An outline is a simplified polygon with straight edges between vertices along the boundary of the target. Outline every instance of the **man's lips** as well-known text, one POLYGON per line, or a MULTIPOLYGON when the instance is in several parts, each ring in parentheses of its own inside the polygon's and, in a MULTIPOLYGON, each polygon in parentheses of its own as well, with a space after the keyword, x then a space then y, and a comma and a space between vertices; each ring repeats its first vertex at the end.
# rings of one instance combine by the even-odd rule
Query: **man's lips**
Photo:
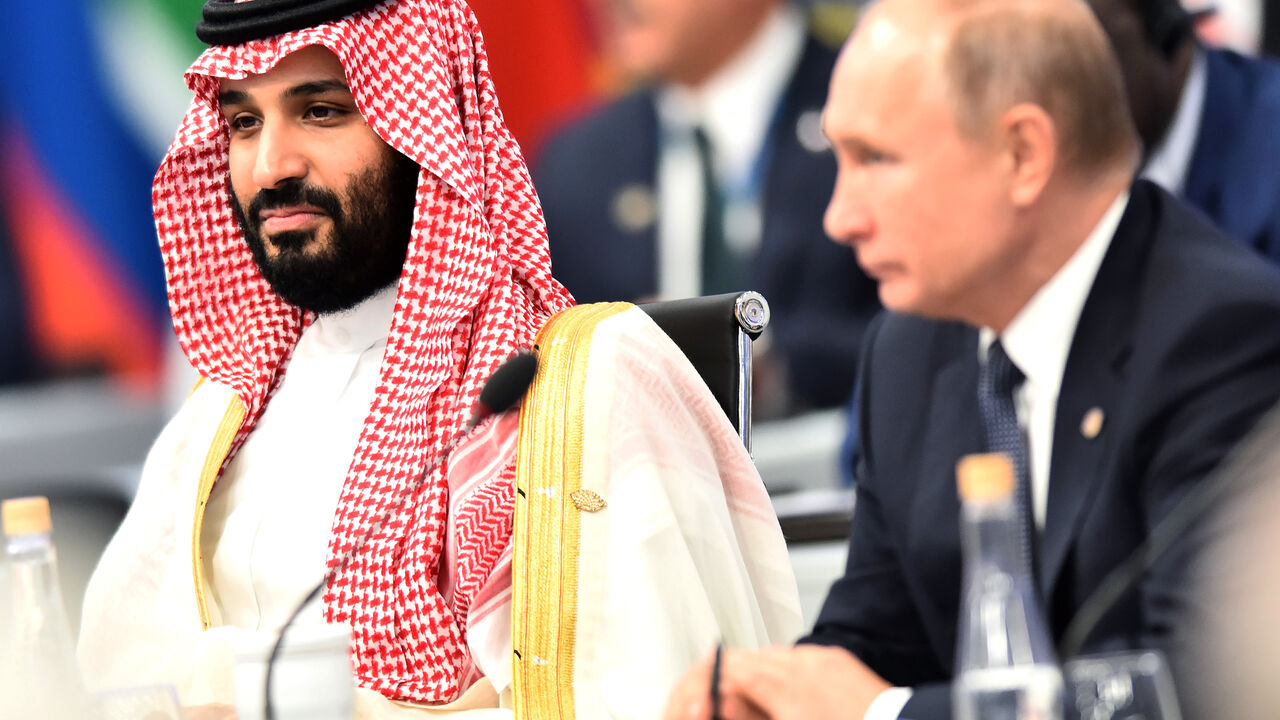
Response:
POLYGON ((304 229, 327 215, 321 210, 311 206, 294 206, 290 207, 270 208, 260 212, 261 227, 263 231, 268 233, 304 229))
POLYGON ((883 281, 903 272, 903 268, 900 263, 888 261, 862 262, 860 259, 860 263, 865 274, 872 279, 876 281, 883 281))

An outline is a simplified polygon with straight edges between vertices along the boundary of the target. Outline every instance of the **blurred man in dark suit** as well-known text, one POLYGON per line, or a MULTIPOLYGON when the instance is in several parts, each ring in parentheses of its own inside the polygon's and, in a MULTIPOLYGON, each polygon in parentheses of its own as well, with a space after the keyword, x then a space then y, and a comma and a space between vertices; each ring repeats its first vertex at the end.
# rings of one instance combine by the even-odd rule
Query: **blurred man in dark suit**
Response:
MULTIPOLYGON (((26 302, 22 289, 21 273, 11 240, 4 228, 0 225, 0 385, 19 383, 32 379, 35 371, 34 362, 35 353, 28 326, 26 302)), ((0 224, 5 220, 0 216, 0 224)))
POLYGON ((1261 40, 1262 52, 1273 57, 1280 56, 1280 7, 1268 7, 1264 5, 1262 9, 1262 36, 1261 40))
POLYGON ((1178 0, 1088 0, 1110 38, 1121 63, 1134 120, 1144 145, 1143 175, 1206 213, 1226 232, 1274 260, 1280 261, 1280 162, 1273 148, 1280 119, 1280 65, 1273 60, 1244 56, 1230 51, 1204 48, 1197 43, 1191 19, 1178 0))
POLYGON ((776 411, 838 405, 846 400, 852 383, 862 331, 879 307, 873 285, 848 254, 833 246, 822 232, 821 215, 834 180, 835 165, 820 127, 820 113, 836 51, 811 35, 803 9, 782 0, 635 0, 603 4, 607 35, 622 67, 646 85, 564 128, 545 148, 533 175, 548 223, 554 272, 580 302, 682 297, 747 289, 760 290, 770 302, 774 317, 773 358, 782 361, 786 400, 774 401, 776 411))
MULTIPOLYGON (((1115 58, 1104 33, 1086 6, 1073 0, 884 0, 869 12, 838 60, 823 121, 840 163, 836 187, 825 221, 830 235, 854 250, 889 311, 869 328, 860 367, 860 466, 846 573, 831 589, 812 633, 796 648, 726 652, 721 669, 720 715, 725 718, 950 718, 962 568, 955 469, 961 456, 999 450, 1015 457, 1020 516, 1032 538, 1027 553, 1051 636, 1060 643, 1068 624, 1109 571, 1132 553, 1280 397, 1280 273, 1154 184, 1133 178, 1140 152, 1115 58)), ((1162 647, 1176 663, 1192 594, 1189 568, 1203 538, 1199 526, 1183 534, 1083 640, 1084 653, 1162 647)), ((710 717, 710 661, 692 669, 669 703, 670 720, 710 717)))

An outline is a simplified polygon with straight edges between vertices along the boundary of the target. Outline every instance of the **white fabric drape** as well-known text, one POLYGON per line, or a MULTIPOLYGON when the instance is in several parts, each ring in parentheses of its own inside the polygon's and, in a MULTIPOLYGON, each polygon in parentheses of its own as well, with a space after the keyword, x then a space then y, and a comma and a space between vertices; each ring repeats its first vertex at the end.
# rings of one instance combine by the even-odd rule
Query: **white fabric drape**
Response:
MULTIPOLYGON (((687 668, 720 641, 738 648, 793 641, 802 631, 798 597, 785 546, 763 486, 737 436, 682 354, 640 310, 634 309, 601 323, 593 340, 584 404, 584 485, 607 499, 609 512, 584 518, 581 533, 575 690, 579 718, 658 718, 669 690, 687 668)), ((198 475, 217 426, 236 394, 227 387, 207 382, 195 392, 161 436, 148 459, 137 500, 95 574, 86 597, 79 654, 87 683, 94 690, 156 684, 173 684, 184 705, 233 701, 230 649, 237 635, 253 631, 224 626, 201 632, 192 579, 191 533, 198 475)), ((478 592, 466 635, 471 652, 488 677, 446 708, 416 708, 362 689, 356 694, 359 717, 371 720, 446 714, 471 720, 510 718, 509 695, 511 653, 509 556, 500 561, 490 584, 478 592)), ((516 424, 509 415, 457 453, 474 453, 501 469, 514 461, 516 424)))
POLYGON ((596 492, 608 502, 608 510, 582 515, 580 541, 574 691, 578 718, 659 718, 672 688, 691 664, 705 657, 721 641, 728 647, 753 648, 793 642, 803 631, 798 594, 786 546, 764 485, 730 422, 683 355, 642 310, 635 308, 600 323, 592 340, 583 412, 583 488, 596 492))

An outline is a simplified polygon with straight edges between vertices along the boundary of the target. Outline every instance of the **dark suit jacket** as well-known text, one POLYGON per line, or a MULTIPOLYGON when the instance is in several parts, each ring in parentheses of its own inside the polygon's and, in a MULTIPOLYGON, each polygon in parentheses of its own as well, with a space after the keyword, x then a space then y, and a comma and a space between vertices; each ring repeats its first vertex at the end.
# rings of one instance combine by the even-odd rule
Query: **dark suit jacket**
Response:
MULTIPOLYGON (((810 38, 787 90, 779 116, 773 127, 773 153, 767 164, 762 190, 764 222, 760 248, 749 267, 749 288, 763 293, 771 305, 774 340, 788 361, 791 388, 804 405, 831 406, 845 402, 852 386, 862 332, 879 307, 875 284, 860 271, 852 252, 829 241, 822 228, 822 217, 834 185, 835 163, 830 151, 814 152, 802 146, 796 128, 803 114, 822 110, 836 51, 810 38)), ((620 191, 654 192, 659 151, 659 132, 653 91, 645 90, 625 96, 562 130, 546 144, 533 175, 547 221, 554 274, 582 303, 652 297, 657 290, 656 222, 628 227, 618 221, 615 204, 620 191)))
MULTIPOLYGON (((23 290, 22 273, 9 237, 4 229, 0 226, 0 385, 23 382, 34 378, 35 369, 35 353, 27 322, 27 305, 23 290)), ((0 223, 5 220, 0 208, 0 223)))
POLYGON ((1207 81, 1205 106, 1184 192, 1185 199, 1205 212, 1230 235, 1252 246, 1275 261, 1280 261, 1280 156, 1277 149, 1280 132, 1280 64, 1273 60, 1246 57, 1231 52, 1207 50, 1207 81))
MULTIPOLYGON (((1280 262, 1280 152, 1276 150, 1280 136, 1280 63, 1221 50, 1206 50, 1207 78, 1205 103, 1182 198, 1209 216, 1227 234, 1251 246, 1275 262, 1280 262)), ((856 416, 850 415, 850 431, 841 454, 841 470, 848 482, 856 452, 856 416)))
MULTIPOLYGON (((1057 642, 1083 600, 1207 474, 1280 396, 1280 273, 1150 183, 1139 182, 1086 301, 1069 353, 1056 410, 1045 527, 1038 548, 1039 582, 1049 626, 1057 642), (1091 440, 1081 435, 1081 419, 1095 406, 1106 414, 1101 433, 1091 440)), ((962 571, 954 468, 960 456, 983 450, 977 399, 977 331, 970 326, 888 313, 869 330, 860 373, 861 457, 847 571, 832 587, 809 641, 846 647, 892 684, 917 687, 904 718, 948 718, 962 571)), ((1188 561, 1202 540, 1189 532, 1102 621, 1085 644, 1086 652, 1138 647, 1169 648, 1190 599, 1188 561)))

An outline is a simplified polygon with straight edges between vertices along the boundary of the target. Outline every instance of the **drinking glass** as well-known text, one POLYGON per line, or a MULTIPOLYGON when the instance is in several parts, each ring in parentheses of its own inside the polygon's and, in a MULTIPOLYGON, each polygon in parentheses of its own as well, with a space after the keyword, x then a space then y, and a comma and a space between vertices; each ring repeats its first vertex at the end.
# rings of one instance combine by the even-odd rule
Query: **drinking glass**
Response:
POLYGON ((1152 649, 1081 657, 1066 663, 1064 669, 1066 704, 1065 720, 1182 720, 1167 662, 1161 653, 1152 649))

